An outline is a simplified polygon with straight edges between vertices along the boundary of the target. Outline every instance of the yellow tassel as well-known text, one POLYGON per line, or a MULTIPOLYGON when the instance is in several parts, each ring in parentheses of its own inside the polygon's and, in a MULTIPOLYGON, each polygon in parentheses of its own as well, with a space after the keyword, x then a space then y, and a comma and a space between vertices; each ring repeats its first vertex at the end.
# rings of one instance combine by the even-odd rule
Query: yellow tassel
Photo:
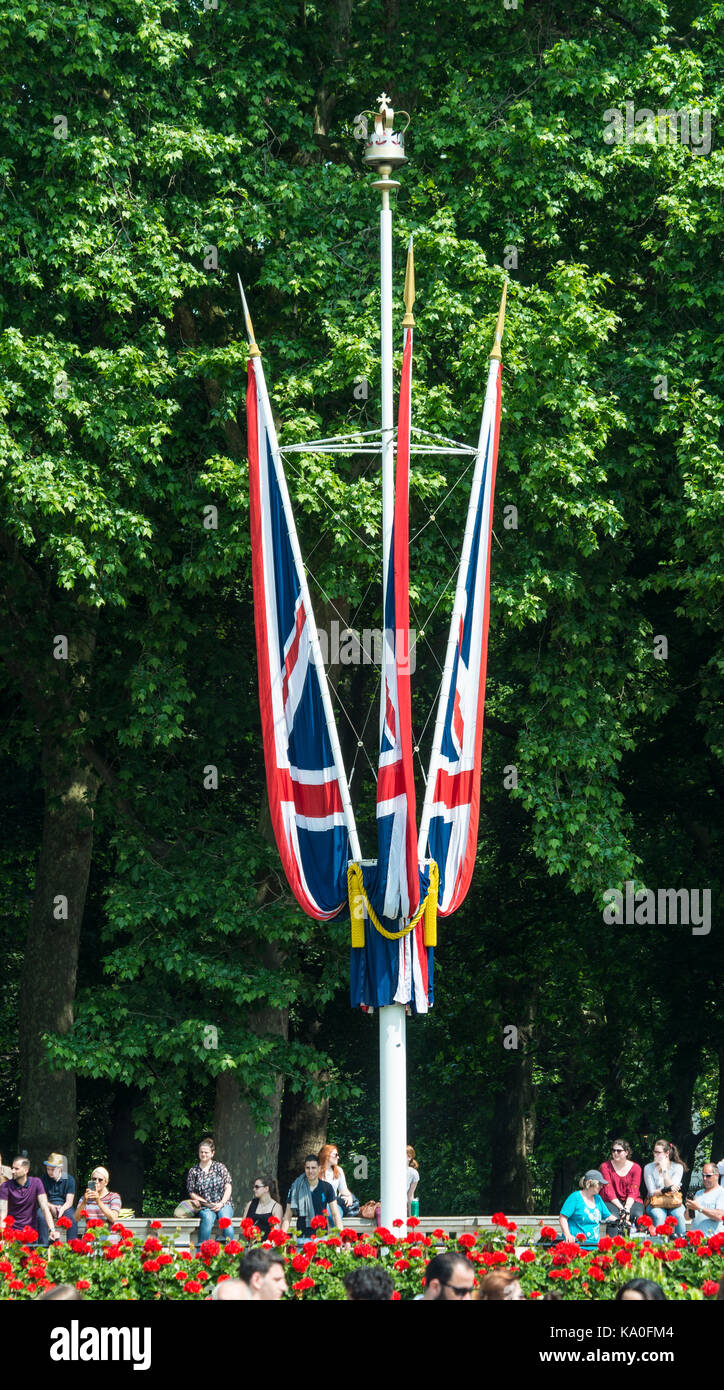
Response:
POLYGON ((351 928, 351 944, 353 948, 364 948, 365 944, 364 911, 364 898, 362 866, 356 863, 349 863, 347 872, 348 882, 348 894, 351 928))
POLYGON ((432 861, 430 865, 430 885, 425 903, 424 918, 424 946, 429 947, 437 947, 437 914, 439 879, 439 870, 436 862, 432 861))

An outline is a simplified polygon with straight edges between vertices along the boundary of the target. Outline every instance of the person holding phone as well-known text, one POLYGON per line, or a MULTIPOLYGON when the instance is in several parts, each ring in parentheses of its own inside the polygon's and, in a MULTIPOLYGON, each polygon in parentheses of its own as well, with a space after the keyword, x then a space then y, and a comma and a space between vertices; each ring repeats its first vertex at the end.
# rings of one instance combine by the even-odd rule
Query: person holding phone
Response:
POLYGON ((94 1168, 83 1198, 82 1207, 89 1219, 97 1219, 104 1220, 110 1228, 118 1220, 122 1204, 120 1194, 109 1190, 109 1171, 100 1165, 94 1168))

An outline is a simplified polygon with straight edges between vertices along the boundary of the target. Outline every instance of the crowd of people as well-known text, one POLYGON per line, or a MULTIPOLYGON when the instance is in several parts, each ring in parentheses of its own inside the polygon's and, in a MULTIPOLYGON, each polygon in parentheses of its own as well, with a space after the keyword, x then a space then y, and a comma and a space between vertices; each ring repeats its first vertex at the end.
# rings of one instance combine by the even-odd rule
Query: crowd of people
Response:
POLYGON ((601 1223, 614 1224, 621 1230, 635 1232, 637 1224, 651 1225, 655 1232, 670 1217, 676 1224, 676 1235, 683 1236, 688 1228, 710 1234, 724 1229, 724 1190, 720 1184, 720 1177, 724 1172, 724 1162, 706 1161, 702 1168, 702 1187, 685 1199, 682 1193, 683 1174, 688 1170, 672 1141, 658 1138, 653 1147, 652 1160, 643 1168, 631 1158, 632 1148, 626 1139, 613 1139, 610 1154, 599 1169, 589 1169, 580 1180, 579 1187, 566 1198, 560 1213, 560 1223, 565 1241, 583 1235, 585 1247, 594 1248, 598 1240, 601 1223))
MULTIPOLYGON (((579 1239, 586 1248, 596 1248, 602 1223, 635 1234, 637 1225, 655 1231, 670 1217, 679 1236, 689 1227, 707 1234, 724 1229, 724 1190, 720 1183, 724 1161, 703 1163, 701 1188, 685 1198, 681 1191, 686 1166, 672 1141, 656 1139, 651 1160, 643 1168, 633 1160, 629 1141, 617 1138, 599 1169, 589 1169, 560 1208, 560 1226, 563 1240, 579 1239)), ((82 1196, 77 1199, 75 1178, 64 1170, 63 1155, 52 1151, 45 1161, 42 1177, 31 1176, 29 1159, 16 1156, 10 1169, 3 1168, 0 1189, 0 1225, 9 1214, 17 1224, 36 1228, 41 1247, 59 1238, 58 1221, 63 1217, 69 1240, 77 1234, 77 1210, 112 1227, 121 1217, 133 1214, 123 1208, 121 1194, 111 1189, 109 1171, 102 1165, 95 1166, 82 1196)), ((336 1146, 328 1142, 316 1153, 307 1154, 303 1172, 291 1183, 283 1203, 275 1176, 261 1172, 253 1182, 252 1195, 243 1207, 242 1218, 251 1218, 266 1239, 273 1225, 279 1224, 287 1232, 294 1223, 299 1241, 313 1239, 321 1217, 338 1229, 360 1212, 359 1201, 350 1189, 336 1146)), ((186 1197, 176 1209, 175 1216, 198 1215, 197 1243, 207 1240, 219 1218, 233 1219, 232 1178, 227 1166, 216 1158, 213 1137, 206 1135, 198 1147, 198 1160, 186 1173, 186 1197)), ((414 1149, 407 1147, 407 1203, 409 1216, 420 1179, 414 1149)), ((371 1200, 361 1211, 380 1222, 379 1204, 371 1200)))

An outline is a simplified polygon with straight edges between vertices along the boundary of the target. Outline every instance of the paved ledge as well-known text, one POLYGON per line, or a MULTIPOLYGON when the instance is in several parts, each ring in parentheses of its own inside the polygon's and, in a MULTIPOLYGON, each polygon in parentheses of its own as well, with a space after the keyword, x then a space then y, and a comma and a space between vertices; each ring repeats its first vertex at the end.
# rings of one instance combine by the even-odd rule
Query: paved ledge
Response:
MULTIPOLYGON (((162 1238, 174 1237, 174 1245, 180 1248, 186 1248, 195 1243, 198 1222, 198 1218, 148 1217, 123 1219, 123 1225, 140 1239, 152 1234, 162 1238), (160 1222, 160 1227, 151 1228, 151 1222, 160 1222)), ((452 1236, 468 1232, 475 1234, 482 1230, 495 1230, 491 1216, 467 1215, 420 1216, 419 1225, 415 1229, 426 1235, 440 1228, 452 1236)), ((512 1214, 507 1220, 516 1222, 518 1232, 530 1231, 532 1240, 538 1239, 541 1226, 550 1225, 560 1234, 559 1217, 537 1214, 522 1215, 512 1214)), ((370 1234, 375 1228, 375 1222, 352 1216, 343 1223, 349 1229, 353 1229, 361 1235, 370 1234)), ((229 1228, 221 1234, 215 1226, 213 1234, 215 1238, 226 1240, 232 1238, 232 1232, 229 1228)), ((237 1235, 241 1218, 236 1216, 233 1220, 233 1235, 237 1235)), ((84 1229, 85 1223, 81 1218, 78 1229, 84 1229)))

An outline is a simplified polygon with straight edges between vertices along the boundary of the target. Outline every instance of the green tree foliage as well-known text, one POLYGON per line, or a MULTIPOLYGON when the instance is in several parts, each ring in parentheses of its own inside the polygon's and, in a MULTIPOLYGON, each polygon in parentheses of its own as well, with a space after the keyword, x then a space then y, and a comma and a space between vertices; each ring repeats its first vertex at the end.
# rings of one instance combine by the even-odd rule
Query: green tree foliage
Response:
MULTIPOLYGON (((720 940, 722 628, 722 157, 716 134, 722 95, 720 4, 500 5, 370 3, 161 5, 28 5, 0 15, 4 53, 0 437, 8 759, 37 773, 41 734, 88 760, 100 782, 93 889, 100 910, 72 1030, 53 1045, 59 1063, 145 1091, 141 1129, 184 1123, 190 1094, 233 1067, 261 1124, 279 1070, 302 1087, 325 1060, 295 1039, 295 1025, 326 1008, 321 1043, 366 1097, 333 1112, 339 1141, 375 1131, 373 1035, 344 1016, 344 932, 303 921, 258 827, 264 780, 255 701, 243 410, 245 352, 234 276, 243 276, 283 442, 376 424, 379 377, 375 196, 360 169, 354 119, 383 86, 413 117, 395 219, 398 304, 407 236, 414 232, 417 266, 415 424, 474 440, 503 273, 511 275, 493 556, 483 815, 477 875, 467 905, 440 933, 437 1013, 411 1030, 413 1124, 441 1202, 452 1180, 464 1206, 503 1183, 490 1130, 503 1125, 514 1186, 527 1164, 543 1184, 597 1157, 610 1130, 628 1125, 641 1141, 659 1125, 689 1143, 692 1095, 722 1037, 720 940), (628 878, 652 886, 710 887, 715 908, 710 938, 671 927, 606 928, 601 920, 602 892, 628 878), (606 144, 604 112, 641 108, 711 112, 712 152, 644 138, 606 144), (60 718, 52 636, 92 629, 95 645, 76 704, 60 718), (255 1010, 291 1011, 291 1035, 258 1036, 255 1010), (522 1028, 524 1061, 500 1042, 506 1023, 522 1028), (504 1104, 531 1084, 533 1101, 515 1115, 504 1104), (218 768, 218 790, 203 786, 208 766, 218 768)), ((380 493, 374 462, 297 454, 289 479, 314 599, 327 615, 361 627, 378 621, 380 493)), ((419 633, 413 723, 426 755, 467 493, 465 463, 425 459, 412 469, 412 620, 419 633)), ((342 670, 337 691, 354 724, 339 724, 351 760, 360 730, 374 761, 374 677, 365 669, 342 670)), ((360 750, 353 785, 366 852, 373 848, 373 780, 360 750)), ((4 873, 18 895, 27 877, 27 837, 11 835, 4 873)))

